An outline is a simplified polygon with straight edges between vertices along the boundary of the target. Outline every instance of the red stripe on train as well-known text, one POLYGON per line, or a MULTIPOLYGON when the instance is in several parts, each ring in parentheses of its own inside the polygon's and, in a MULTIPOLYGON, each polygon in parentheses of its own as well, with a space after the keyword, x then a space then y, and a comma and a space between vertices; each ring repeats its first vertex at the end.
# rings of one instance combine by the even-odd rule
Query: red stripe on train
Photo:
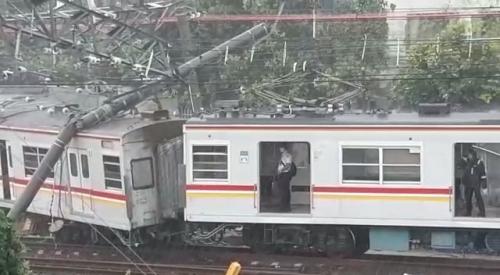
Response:
POLYGON ((326 126, 322 127, 314 126, 284 126, 280 125, 276 126, 272 125, 266 126, 223 126, 201 125, 186 125, 185 130, 270 130, 274 131, 287 130, 318 130, 341 131, 385 131, 389 130, 406 131, 458 131, 485 131, 500 130, 500 127, 488 126, 480 126, 478 127, 474 126, 470 127, 462 126, 451 126, 447 127, 439 126, 409 126, 405 127, 397 126, 374 126, 370 127, 362 126, 352 126, 348 127, 344 126, 326 126))
MULTIPOLYGON (((93 196, 111 199, 126 201, 126 196, 122 194, 101 191, 84 188, 75 187, 71 187, 71 190, 79 193, 86 194, 93 196)), ((50 183, 45 183, 41 186, 44 188, 50 189, 54 189, 60 191, 68 191, 67 185, 54 184, 50 183)), ((28 185, 29 181, 30 180, 24 179, 14 178, 10 178, 11 181, 22 185, 28 185)))
POLYGON ((214 191, 255 191, 255 186, 251 185, 232 185, 228 184, 224 185, 218 184, 190 184, 186 185, 186 190, 193 190, 214 191))

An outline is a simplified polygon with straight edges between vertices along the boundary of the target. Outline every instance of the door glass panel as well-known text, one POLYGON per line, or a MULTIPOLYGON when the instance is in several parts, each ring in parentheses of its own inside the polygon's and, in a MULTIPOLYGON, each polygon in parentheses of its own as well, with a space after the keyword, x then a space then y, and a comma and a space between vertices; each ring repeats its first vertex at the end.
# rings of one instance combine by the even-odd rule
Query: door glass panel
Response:
POLYGON ((81 158, 82 174, 83 178, 89 179, 89 173, 88 156, 83 154, 82 153, 81 158))
POLYGON ((77 161, 76 155, 74 153, 70 153, 69 155, 70 161, 70 170, 71 174, 73 177, 77 177, 78 176, 77 161))
POLYGON ((132 181, 134 189, 139 189, 151 187, 154 185, 153 170, 152 158, 146 158, 140 159, 132 160, 131 164, 132 168, 132 181))

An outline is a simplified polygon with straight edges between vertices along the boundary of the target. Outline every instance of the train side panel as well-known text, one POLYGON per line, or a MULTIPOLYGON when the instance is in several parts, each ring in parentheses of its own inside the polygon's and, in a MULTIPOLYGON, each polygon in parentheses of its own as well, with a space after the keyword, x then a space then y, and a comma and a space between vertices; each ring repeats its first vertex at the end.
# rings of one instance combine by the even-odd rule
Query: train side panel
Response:
MULTIPOLYGON (((45 215, 52 215, 56 217, 126 230, 130 229, 130 223, 127 217, 126 208, 127 201, 124 189, 122 174, 123 168, 121 148, 121 142, 119 138, 81 134, 72 140, 60 161, 56 164, 53 174, 47 179, 28 209, 29 212, 45 215)), ((10 152, 9 157, 12 161, 9 165, 9 171, 11 199, 15 200, 23 191, 47 150, 54 140, 54 133, 33 130, 17 131, 2 129, 1 133, 2 139, 6 139, 10 152)))
MULTIPOLYGON (((336 127, 323 128, 306 126, 296 127, 267 127, 256 125, 239 125, 233 127, 204 124, 186 124, 185 129, 185 149, 187 189, 186 219, 190 221, 209 222, 332 224, 349 224, 398 226, 493 227, 498 219, 466 219, 454 217, 454 199, 453 194, 454 172, 454 144, 458 142, 497 142, 500 138, 497 132, 469 129, 451 130, 444 127, 432 129, 394 126, 390 129, 377 130, 376 127, 336 127), (310 144, 311 164, 311 201, 309 213, 264 213, 260 211, 259 158, 259 146, 260 142, 306 142, 310 144), (410 164, 386 163, 381 159, 382 166, 413 166, 405 170, 419 170, 418 177, 412 182, 396 182, 372 183, 345 181, 342 176, 343 171, 343 149, 362 149, 385 150, 388 156, 405 150, 418 157, 418 161, 410 164), (227 166, 228 174, 219 174, 214 180, 203 174, 203 167, 195 167, 193 160, 207 154, 213 158, 217 155, 227 155, 228 162, 227 166)), ((387 171, 382 167, 380 171, 387 171)))

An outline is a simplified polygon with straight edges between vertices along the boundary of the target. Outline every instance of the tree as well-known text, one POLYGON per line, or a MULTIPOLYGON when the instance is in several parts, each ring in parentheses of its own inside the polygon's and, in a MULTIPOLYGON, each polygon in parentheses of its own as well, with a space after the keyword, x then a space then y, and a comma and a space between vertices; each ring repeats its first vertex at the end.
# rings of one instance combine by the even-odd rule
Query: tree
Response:
POLYGON ((22 244, 19 240, 13 227, 13 223, 6 216, 4 212, 0 210, 0 275, 18 275, 27 274, 28 269, 25 265, 25 262, 21 259, 20 254, 23 248, 22 244))
POLYGON ((472 32, 475 36, 488 37, 492 31, 498 30, 498 21, 486 18, 478 22, 469 23, 457 22, 450 23, 440 35, 439 42, 429 42, 420 44, 412 48, 409 55, 409 67, 402 78, 397 84, 393 92, 398 105, 411 107, 423 102, 430 103, 448 103, 474 106, 492 102, 499 99, 500 90, 493 79, 500 69, 498 65, 500 49, 488 41, 470 42, 466 40, 472 32))
MULTIPOLYGON (((278 23, 277 33, 258 46, 253 54, 248 50, 241 53, 232 55, 224 67, 217 68, 220 78, 215 89, 232 92, 240 90, 241 85, 246 92, 245 97, 251 104, 256 103, 252 92, 258 92, 266 89, 286 97, 299 97, 307 99, 314 99, 320 97, 332 97, 345 92, 345 86, 334 81, 328 80, 315 72, 320 71, 334 77, 343 78, 356 78, 371 90, 379 90, 378 83, 370 82, 368 76, 379 70, 380 65, 386 64, 386 57, 385 45, 387 34, 387 25, 385 20, 369 21, 362 21, 355 20, 342 22, 318 22, 315 28, 316 34, 313 38, 313 24, 310 22, 278 23), (367 46, 363 47, 366 39, 367 46)), ((337 0, 334 4, 334 13, 351 13, 384 12, 386 5, 385 1, 373 0, 337 0)), ((284 13, 298 13, 333 12, 329 10, 322 9, 320 1, 287 2, 284 13)), ((245 1, 249 7, 261 6, 265 4, 270 5, 268 1, 256 1, 245 1), (253 6, 247 3, 252 2, 253 6)), ((276 11, 278 7, 275 3, 270 9, 276 11)))

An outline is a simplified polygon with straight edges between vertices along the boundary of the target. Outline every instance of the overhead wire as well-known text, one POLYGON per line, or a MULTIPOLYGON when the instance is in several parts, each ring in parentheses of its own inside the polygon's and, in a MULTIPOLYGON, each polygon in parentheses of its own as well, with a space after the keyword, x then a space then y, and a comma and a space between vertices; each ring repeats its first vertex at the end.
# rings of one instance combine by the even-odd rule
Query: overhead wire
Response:
MULTIPOLYGON (((124 258, 136 268, 140 273, 144 275, 148 275, 148 272, 145 271, 140 268, 138 264, 129 257, 117 246, 102 233, 96 226, 89 222, 86 223, 97 233, 120 254, 124 258)), ((146 266, 150 271, 153 274, 157 275, 157 274, 149 265, 144 262, 146 266)))
MULTIPOLYGON (((133 263, 132 259, 130 257, 126 256, 124 252, 122 251, 116 246, 107 238, 105 236, 97 227, 90 222, 87 221, 86 223, 101 236, 104 240, 110 244, 122 254, 129 262, 133 263)), ((136 251, 132 249, 130 245, 126 245, 126 246, 139 261, 141 261, 152 274, 157 275, 157 274, 150 266, 136 251)), ((114 229, 110 226, 108 222, 99 215, 92 210, 93 211, 93 215, 99 219, 118 239, 122 239, 122 237, 117 234, 114 229)), ((92 209, 90 204, 89 206, 85 200, 81 202, 85 204, 92 209)), ((138 264, 134 264, 137 268, 138 268, 138 264)), ((142 273, 145 274, 147 273, 142 273)))
MULTIPOLYGON (((302 42, 306 41, 302 38, 287 38, 289 51, 296 51, 297 49, 302 53, 312 52, 316 54, 321 54, 323 50, 326 51, 337 50, 335 51, 359 49, 363 47, 360 45, 356 45, 356 41, 348 42, 348 46, 334 48, 330 46, 321 46, 321 43, 330 41, 323 41, 330 38, 334 39, 334 36, 322 36, 316 40, 316 44, 320 44, 320 46, 316 45, 313 49, 309 49, 302 47, 290 45, 295 41, 302 42)), ((483 13, 455 14, 454 11, 460 11, 460 7, 452 9, 452 12, 439 13, 444 19, 449 18, 464 17, 468 18, 473 17, 477 17, 481 19, 485 17, 493 17, 500 14, 492 13, 483 13)), ((362 20, 377 18, 381 18, 380 14, 370 13, 360 13, 355 16, 358 21, 353 21, 347 20, 351 14, 336 14, 334 18, 338 19, 342 19, 349 23, 353 22, 358 23, 362 20), (376 16, 371 18, 370 15, 376 16)), ((368 50, 378 49, 390 47, 391 45, 397 39, 387 39, 382 42, 374 39, 367 39, 366 41, 371 44, 374 43, 379 43, 381 44, 367 46, 368 50)), ((434 16, 437 14, 429 14, 421 13, 417 14, 408 15, 406 19, 410 20, 418 18, 431 19, 424 16, 434 16)), ((435 40, 428 38, 430 39, 415 39, 402 43, 403 46, 409 46, 413 43, 424 42, 432 42, 435 40)), ((392 12, 388 12, 384 15, 388 18, 392 16, 398 16, 403 13, 401 9, 398 9, 397 13, 392 12)), ((338 52, 331 55, 322 55, 321 58, 334 57, 340 53, 338 52)), ((213 64, 209 64, 206 66, 215 68, 220 67, 219 64, 214 62, 213 64)), ((497 7, 488 7, 480 10, 493 10, 497 7)), ((343 64, 334 64, 338 68, 348 66, 343 64)), ((256 54, 267 54, 261 50, 257 50, 256 54)), ((434 9, 419 9, 422 11, 428 11, 434 9)), ((323 21, 318 24, 328 24, 328 22, 323 21)), ((416 8, 407 10, 420 11, 416 8)), ((78 85, 71 83, 63 83, 63 84, 74 85, 78 85)), ((256 57, 255 62, 262 61, 257 58, 256 57)), ((344 53, 341 55, 345 58, 347 55, 344 53)), ((448 42, 441 42, 443 46, 448 42)), ((404 67, 398 66, 398 70, 404 67)), ((121 84, 128 83, 123 81, 122 80, 121 84)), ((498 43, 495 41, 489 41, 493 43, 498 43)), ((199 45, 203 44, 200 40, 199 45)), ((337 43, 346 45, 346 43, 337 43)), ((130 81, 129 83, 138 83, 130 81)), ((240 47, 236 47, 233 49, 237 49, 240 47)), ((357 53, 353 53, 354 57, 357 53)), ((439 9, 435 9, 434 10, 439 11, 439 9)), ((263 61, 266 58, 262 58, 263 61)))
MULTIPOLYGON (((321 55, 321 58, 330 57, 336 57, 340 55, 344 59, 349 56, 347 55, 352 53, 353 56, 357 56, 359 53, 351 51, 361 47, 352 46, 350 47, 327 47, 327 46, 314 49, 300 49, 288 47, 290 52, 296 52, 297 54, 306 53, 313 53, 317 55, 321 55), (324 52, 328 52, 331 51, 337 51, 330 54, 321 54, 324 52), (346 50, 346 52, 338 53, 343 50, 346 50)), ((254 54, 253 63, 258 64, 258 61, 266 61, 269 59, 266 57, 262 57, 262 55, 267 55, 273 53, 278 53, 278 50, 256 50, 254 54)), ((380 46, 374 46, 370 45, 366 47, 369 54, 371 50, 378 49, 387 49, 388 45, 380 42, 380 46)), ((494 40, 496 41, 482 42, 481 45, 494 44, 500 43, 500 40, 494 40)), ((219 62, 214 61, 205 65, 208 67, 215 65, 219 66, 219 62)), ((443 47, 449 44, 456 44, 452 42, 443 42, 439 44, 442 48, 443 47)), ((447 55, 453 55, 453 53, 446 54, 441 54, 441 58, 447 55)), ((399 58, 404 61, 404 59, 408 55, 406 54, 399 58)), ((387 50, 384 52, 390 54, 387 50)), ((335 64, 341 66, 343 64, 335 64)), ((464 41, 464 47, 466 46, 464 41)), ((111 77, 106 79, 112 79, 111 77)))

